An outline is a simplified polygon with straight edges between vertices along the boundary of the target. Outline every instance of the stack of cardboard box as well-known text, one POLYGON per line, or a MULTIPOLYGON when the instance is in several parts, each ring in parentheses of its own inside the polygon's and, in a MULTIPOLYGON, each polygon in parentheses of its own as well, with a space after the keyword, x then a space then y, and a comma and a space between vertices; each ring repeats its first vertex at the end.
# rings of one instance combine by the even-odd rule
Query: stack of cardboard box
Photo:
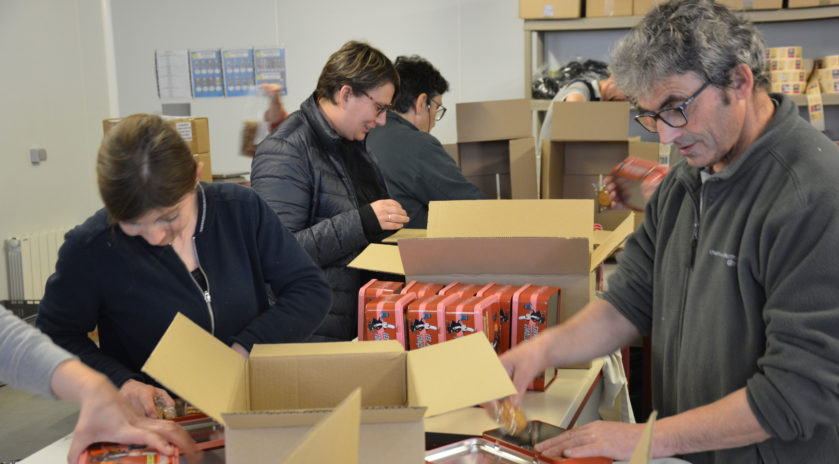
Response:
POLYGON ((816 60, 816 69, 813 71, 817 73, 817 77, 822 94, 834 94, 839 93, 839 55, 832 55, 816 60))
MULTIPOLYGON (((181 117, 173 118, 164 116, 167 122, 174 127, 186 142, 197 161, 203 163, 203 167, 201 175, 201 181, 208 182, 212 182, 212 173, 208 119, 205 117, 181 117)), ((121 118, 109 118, 103 120, 103 130, 105 134, 112 128, 121 121, 121 118)))

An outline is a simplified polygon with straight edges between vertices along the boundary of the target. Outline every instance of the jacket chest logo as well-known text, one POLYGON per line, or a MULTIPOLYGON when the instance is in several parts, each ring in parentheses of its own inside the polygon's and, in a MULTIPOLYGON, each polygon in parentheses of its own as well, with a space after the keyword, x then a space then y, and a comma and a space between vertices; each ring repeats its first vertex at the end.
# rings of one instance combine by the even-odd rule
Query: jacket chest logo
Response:
POLYGON ((709 251, 709 255, 717 258, 721 258, 725 260, 725 265, 729 267, 733 267, 736 265, 737 259, 736 255, 731 254, 718 251, 713 249, 709 251))

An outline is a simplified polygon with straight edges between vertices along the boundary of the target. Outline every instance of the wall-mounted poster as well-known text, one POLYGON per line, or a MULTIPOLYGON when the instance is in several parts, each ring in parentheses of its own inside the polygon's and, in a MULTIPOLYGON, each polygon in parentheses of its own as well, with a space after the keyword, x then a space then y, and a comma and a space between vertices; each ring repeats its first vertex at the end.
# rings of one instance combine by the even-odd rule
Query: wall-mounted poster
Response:
POLYGON ((190 50, 190 65, 192 77, 193 94, 195 98, 216 97, 223 97, 224 95, 222 68, 219 50, 190 50))
POLYGON ((272 83, 282 85, 282 96, 287 95, 285 56, 285 48, 254 48, 254 65, 256 81, 256 85, 267 83, 272 83))
POLYGON ((253 49, 230 49, 221 51, 224 80, 224 92, 227 97, 248 95, 253 92, 255 88, 253 56, 253 49))

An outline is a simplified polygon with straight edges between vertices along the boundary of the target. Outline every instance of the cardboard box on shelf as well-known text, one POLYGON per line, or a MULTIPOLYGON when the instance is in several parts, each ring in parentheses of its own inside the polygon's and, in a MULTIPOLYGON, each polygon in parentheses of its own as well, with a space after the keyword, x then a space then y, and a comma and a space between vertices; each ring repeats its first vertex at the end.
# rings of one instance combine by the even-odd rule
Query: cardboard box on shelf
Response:
POLYGON ((372 244, 348 265, 354 268, 405 274, 407 278, 430 282, 447 282, 456 281, 480 284, 522 285, 526 284, 556 286, 562 289, 560 321, 567 319, 594 298, 595 284, 594 271, 623 241, 634 229, 634 214, 628 214, 622 223, 600 240, 600 245, 594 250, 594 209, 592 200, 472 200, 460 201, 430 202, 427 238, 401 239, 397 246, 372 244))
POLYGON ((193 155, 196 161, 203 163, 203 166, 200 177, 200 180, 204 182, 213 182, 212 166, 210 153, 199 153, 193 155))
POLYGON ((770 91, 776 93, 780 93, 788 95, 799 95, 803 94, 807 83, 801 82, 772 82, 770 85, 770 91))
POLYGON ((769 72, 782 71, 801 71, 805 70, 804 58, 780 58, 778 59, 773 59, 769 60, 769 72))
POLYGON ((802 8, 815 7, 835 5, 839 5, 839 0, 788 0, 787 8, 802 8))
POLYGON ((519 0, 519 17, 523 19, 554 19, 577 18, 582 17, 582 0, 519 0))
POLYGON ((802 58, 802 47, 798 46, 789 46, 787 47, 771 47, 765 49, 766 56, 765 56, 767 60, 778 59, 783 59, 802 58))
POLYGON ((528 99, 461 103, 457 103, 457 120, 458 154, 461 170, 467 179, 479 186, 488 198, 497 198, 500 191, 500 198, 528 199, 537 197, 535 149, 532 133, 532 113, 528 99))
POLYGON ((625 16, 629 16, 633 15, 633 0, 585 0, 586 2, 585 17, 602 17, 625 16))
POLYGON ((775 83, 783 83, 806 82, 807 73, 804 71, 774 71, 770 72, 770 82, 775 83))
POLYGON ((766 10, 781 9, 783 5, 783 0, 716 0, 716 2, 726 6, 730 9, 735 11, 750 10, 766 10))
POLYGON ((225 456, 227 462, 282 462, 303 439, 313 426, 356 389, 361 388, 361 421, 358 444, 360 463, 424 463, 424 418, 515 394, 512 383, 485 336, 477 334, 407 353, 396 341, 255 345, 247 360, 179 313, 143 367, 145 372, 225 426, 225 456))
POLYGON ((839 55, 829 55, 816 60, 816 65, 818 69, 829 68, 839 68, 839 55))
MULTIPOLYGON (((163 118, 174 127, 186 142, 193 154, 207 153, 210 152, 210 145, 208 121, 206 117, 184 117, 173 118, 164 116, 163 118)), ((120 122, 122 118, 109 118, 103 120, 103 132, 106 134, 113 127, 120 122)))
POLYGON ((664 0, 633 0, 633 15, 638 16, 643 16, 654 6, 664 2, 664 0))

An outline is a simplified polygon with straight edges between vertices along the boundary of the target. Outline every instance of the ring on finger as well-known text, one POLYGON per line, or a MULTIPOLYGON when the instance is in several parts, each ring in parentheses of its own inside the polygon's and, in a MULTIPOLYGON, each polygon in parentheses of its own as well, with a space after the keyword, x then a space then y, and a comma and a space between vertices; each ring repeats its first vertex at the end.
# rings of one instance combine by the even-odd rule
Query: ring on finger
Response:
POLYGON ((391 220, 391 214, 388 214, 387 219, 388 222, 392 221, 391 220))

